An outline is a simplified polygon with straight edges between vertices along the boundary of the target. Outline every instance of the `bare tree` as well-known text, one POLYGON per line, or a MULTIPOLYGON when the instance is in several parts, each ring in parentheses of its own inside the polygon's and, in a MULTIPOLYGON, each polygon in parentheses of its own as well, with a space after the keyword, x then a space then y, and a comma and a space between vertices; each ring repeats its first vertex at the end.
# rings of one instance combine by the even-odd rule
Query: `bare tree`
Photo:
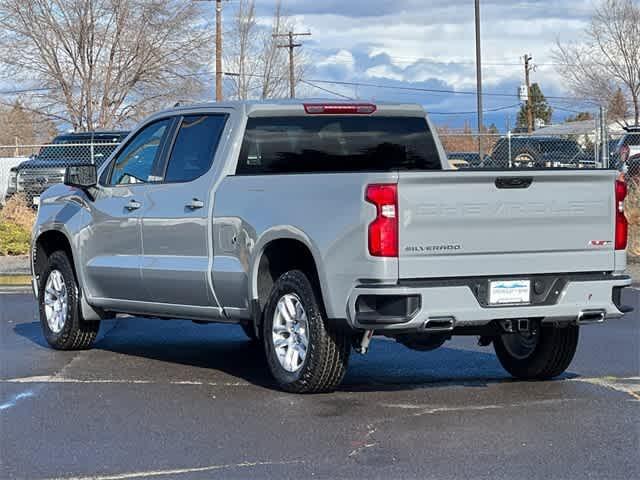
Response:
POLYGON ((34 81, 47 90, 30 95, 32 103, 52 117, 70 123, 77 131, 112 127, 143 116, 159 106, 194 97, 201 92, 202 86, 197 75, 211 57, 211 29, 202 23, 202 16, 196 2, 173 0, 0 0, 0 70, 15 81, 34 81))
POLYGON ((631 0, 602 0, 594 13, 589 26, 586 28, 584 42, 564 44, 558 41, 554 54, 554 59, 559 65, 559 72, 576 95, 591 98, 605 106, 620 87, 633 106, 635 126, 640 123, 640 8, 631 0))
MULTIPOLYGON (((288 58, 285 51, 278 47, 280 39, 273 36, 293 29, 293 23, 284 13, 281 0, 276 1, 269 27, 265 26, 265 19, 259 19, 256 15, 255 0, 240 0, 236 9, 230 30, 227 35, 227 54, 225 58, 226 69, 231 73, 231 96, 238 99, 259 98, 280 98, 288 95, 288 58)), ((295 58, 297 83, 301 81, 307 63, 304 54, 298 51, 295 58)))
POLYGON ((16 145, 14 144, 29 145, 40 144, 49 141, 57 132, 54 122, 42 115, 38 113, 25 108, 20 100, 16 100, 11 107, 0 105, 0 145, 16 145))
POLYGON ((628 105, 625 97, 621 89, 619 87, 609 101, 607 109, 607 114, 609 119, 615 121, 624 127, 628 114, 628 105))
POLYGON ((228 68, 237 75, 231 76, 233 88, 233 96, 239 99, 247 99, 256 83, 256 76, 258 72, 256 44, 259 37, 259 33, 255 15, 255 2, 251 0, 240 0, 232 21, 230 33, 228 37, 226 61, 228 68))

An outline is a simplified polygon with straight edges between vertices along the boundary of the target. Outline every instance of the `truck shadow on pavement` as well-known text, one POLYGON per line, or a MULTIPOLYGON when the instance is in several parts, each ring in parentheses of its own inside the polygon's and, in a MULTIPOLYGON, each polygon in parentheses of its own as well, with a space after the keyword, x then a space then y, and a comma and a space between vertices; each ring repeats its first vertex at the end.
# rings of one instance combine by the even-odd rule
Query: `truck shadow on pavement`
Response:
MULTIPOLYGON (((136 318, 125 318, 104 323, 93 351, 84 353, 84 362, 74 364, 74 375, 93 379, 110 378, 164 382, 196 382, 225 384, 246 383, 270 389, 278 388, 268 370, 261 345, 248 340, 238 326, 217 324, 199 325, 180 320, 165 321, 136 318)), ((368 391, 396 391, 451 386, 484 387, 492 383, 505 383, 514 381, 501 367, 491 348, 472 350, 472 339, 466 339, 462 346, 451 343, 432 352, 412 351, 395 342, 377 338, 372 342, 370 351, 365 357, 352 353, 348 372, 339 390, 351 392, 368 391)), ((15 333, 41 347, 48 348, 37 322, 19 324, 14 327, 15 333)), ((576 377, 566 373, 562 378, 576 377)))

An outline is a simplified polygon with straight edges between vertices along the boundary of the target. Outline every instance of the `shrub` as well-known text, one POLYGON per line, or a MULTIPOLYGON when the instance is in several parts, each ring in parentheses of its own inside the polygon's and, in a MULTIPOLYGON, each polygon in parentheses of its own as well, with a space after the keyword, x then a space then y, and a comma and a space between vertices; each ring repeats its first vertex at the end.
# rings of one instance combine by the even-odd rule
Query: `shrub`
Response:
POLYGON ((10 222, 0 220, 0 255, 21 255, 29 253, 30 239, 30 232, 21 226, 10 222))
POLYGON ((629 222, 629 242, 627 251, 630 256, 635 256, 640 257, 640 182, 632 182, 629 186, 629 192, 626 200, 625 207, 626 215, 629 222))
POLYGON ((16 194, 10 198, 0 212, 0 221, 2 221, 18 225, 28 232, 32 230, 36 217, 36 213, 29 203, 24 195, 20 194, 16 194))

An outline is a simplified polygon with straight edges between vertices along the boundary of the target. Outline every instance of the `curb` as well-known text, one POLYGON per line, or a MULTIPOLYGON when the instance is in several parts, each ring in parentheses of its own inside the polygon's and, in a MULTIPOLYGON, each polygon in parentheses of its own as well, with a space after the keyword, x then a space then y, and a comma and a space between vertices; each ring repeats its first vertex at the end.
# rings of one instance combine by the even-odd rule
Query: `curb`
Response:
POLYGON ((31 283, 31 276, 23 274, 0 274, 0 287, 30 287, 31 283))

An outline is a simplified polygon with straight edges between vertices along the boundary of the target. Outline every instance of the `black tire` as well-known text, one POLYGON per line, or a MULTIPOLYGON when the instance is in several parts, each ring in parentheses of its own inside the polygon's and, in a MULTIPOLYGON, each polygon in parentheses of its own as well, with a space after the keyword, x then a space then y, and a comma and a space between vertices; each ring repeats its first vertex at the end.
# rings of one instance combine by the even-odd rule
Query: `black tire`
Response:
POLYGON ((521 150, 516 152, 512 153, 512 164, 517 168, 534 168, 538 166, 538 159, 536 153, 528 150, 521 150), (518 160, 518 157, 524 157, 522 158, 518 160))
POLYGON ((70 260, 64 251, 56 251, 47 258, 46 268, 41 272, 39 277, 38 294, 40 321, 45 339, 52 348, 60 350, 81 350, 90 348, 97 337, 100 325, 100 321, 87 321, 82 318, 79 299, 80 291, 70 260), (45 291, 47 280, 54 269, 60 272, 64 280, 67 296, 67 315, 64 324, 59 332, 53 331, 48 324, 45 309, 45 291))
POLYGON ((351 348, 350 339, 345 333, 331 328, 327 321, 324 310, 318 301, 318 296, 306 275, 302 271, 294 270, 284 273, 274 284, 263 313, 262 332, 263 342, 269 367, 275 379, 283 390, 295 393, 314 393, 331 392, 340 384, 346 372, 351 348), (275 312, 279 299, 286 294, 293 294, 298 297, 306 313, 308 328, 308 345, 305 358, 297 371, 293 372, 285 370, 278 359, 273 341, 272 331, 275 312))
POLYGON ((255 332, 254 326, 253 323, 241 323, 240 325, 244 333, 247 337, 247 338, 253 342, 257 342, 259 339, 255 332))
POLYGON ((569 366, 576 352, 579 336, 579 327, 573 325, 562 327, 558 327, 551 325, 544 325, 537 329, 539 337, 534 349, 526 358, 518 358, 512 355, 505 345, 505 335, 497 337, 493 341, 496 354, 503 367, 514 377, 527 380, 541 380, 553 378, 563 373, 569 366))

